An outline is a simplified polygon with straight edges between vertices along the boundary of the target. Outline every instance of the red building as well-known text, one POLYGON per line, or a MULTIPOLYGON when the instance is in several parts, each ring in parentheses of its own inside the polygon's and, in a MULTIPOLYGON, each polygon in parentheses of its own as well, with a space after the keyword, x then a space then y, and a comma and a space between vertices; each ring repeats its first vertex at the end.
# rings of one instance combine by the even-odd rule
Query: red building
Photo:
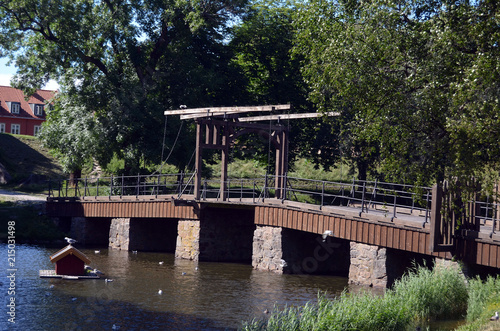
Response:
POLYGON ((57 92, 46 90, 39 90, 33 95, 26 100, 22 91, 8 86, 0 86, 0 133, 6 133, 28 135, 36 135, 41 129, 41 125, 45 120, 45 108, 50 106, 50 101, 57 92))
POLYGON ((85 275, 85 264, 90 264, 90 260, 81 252, 75 248, 71 245, 67 246, 50 257, 51 262, 56 264, 56 268, 55 270, 57 275, 76 276, 81 276, 85 275))

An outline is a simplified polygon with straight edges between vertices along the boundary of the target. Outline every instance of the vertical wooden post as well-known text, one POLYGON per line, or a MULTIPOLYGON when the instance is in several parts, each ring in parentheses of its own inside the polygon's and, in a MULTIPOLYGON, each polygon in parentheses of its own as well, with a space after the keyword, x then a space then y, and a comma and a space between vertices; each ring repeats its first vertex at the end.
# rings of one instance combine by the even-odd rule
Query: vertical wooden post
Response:
POLYGON ((228 163, 229 141, 229 130, 227 122, 222 129, 222 136, 221 163, 220 196, 222 201, 226 201, 227 180, 228 174, 228 163))
POLYGON ((430 229, 430 252, 438 251, 439 244, 441 240, 441 218, 442 196, 442 187, 438 184, 434 184, 432 188, 431 214, 430 229))
POLYGON ((276 199, 284 198, 286 182, 285 176, 288 170, 287 165, 288 165, 287 154, 286 150, 288 142, 287 140, 288 138, 286 130, 283 129, 283 131, 275 135, 277 136, 278 147, 276 150, 276 166, 275 173, 276 177, 275 182, 276 199))
POLYGON ((201 177, 202 159, 201 154, 202 150, 201 146, 202 138, 202 130, 201 125, 202 125, 200 121, 197 121, 196 126, 197 130, 196 137, 196 142, 195 163, 195 167, 194 190, 194 196, 195 200, 199 200, 200 198, 201 184, 201 177))

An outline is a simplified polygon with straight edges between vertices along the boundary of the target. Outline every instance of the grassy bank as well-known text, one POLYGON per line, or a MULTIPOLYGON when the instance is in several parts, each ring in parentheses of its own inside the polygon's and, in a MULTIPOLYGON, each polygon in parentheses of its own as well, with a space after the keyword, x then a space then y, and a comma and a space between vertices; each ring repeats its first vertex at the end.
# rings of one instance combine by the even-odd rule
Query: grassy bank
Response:
MULTIPOLYGON (((467 283, 463 275, 454 269, 437 269, 431 270, 419 267, 395 283, 394 287, 386 292, 384 296, 377 296, 369 293, 355 294, 344 293, 334 300, 329 300, 321 296, 317 303, 307 305, 303 307, 290 307, 283 310, 274 310, 268 320, 254 320, 243 324, 242 330, 350 330, 414 330, 418 327, 425 331, 429 321, 462 318, 467 314, 469 322, 474 323, 478 321, 489 322, 489 314, 494 313, 499 301, 500 282, 491 279, 484 284, 479 279, 467 283), (492 303, 483 306, 487 301, 492 303), (497 294, 490 297, 492 292, 497 294)), ((479 330, 476 328, 465 328, 462 330, 479 330)))
POLYGON ((12 178, 11 182, 6 185, 2 185, 2 188, 10 188, 23 189, 24 191, 36 191, 36 185, 32 185, 31 190, 28 184, 24 188, 17 187, 26 180, 31 176, 35 176, 36 180, 40 181, 39 185, 45 189, 47 185, 43 181, 50 178, 54 179, 59 178, 64 176, 62 169, 56 159, 50 153, 48 149, 44 148, 39 140, 31 136, 15 135, 0 133, 0 163, 3 164, 12 178))
POLYGON ((11 201, 0 201, 0 242, 6 242, 8 235, 8 222, 15 221, 15 233, 16 243, 49 244, 56 241, 60 241, 66 235, 59 230, 54 221, 43 214, 43 206, 39 203, 21 204, 11 201))

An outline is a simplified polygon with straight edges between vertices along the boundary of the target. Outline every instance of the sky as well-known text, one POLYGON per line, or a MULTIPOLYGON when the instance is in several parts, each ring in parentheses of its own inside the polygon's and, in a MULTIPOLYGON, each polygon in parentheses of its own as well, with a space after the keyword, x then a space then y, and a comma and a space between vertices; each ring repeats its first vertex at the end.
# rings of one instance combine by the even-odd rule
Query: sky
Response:
MULTIPOLYGON (((0 86, 10 86, 10 80, 12 76, 16 73, 17 69, 15 66, 7 66, 8 58, 0 58, 0 86)), ((56 82, 51 80, 43 89, 54 90, 58 90, 59 86, 56 82)))

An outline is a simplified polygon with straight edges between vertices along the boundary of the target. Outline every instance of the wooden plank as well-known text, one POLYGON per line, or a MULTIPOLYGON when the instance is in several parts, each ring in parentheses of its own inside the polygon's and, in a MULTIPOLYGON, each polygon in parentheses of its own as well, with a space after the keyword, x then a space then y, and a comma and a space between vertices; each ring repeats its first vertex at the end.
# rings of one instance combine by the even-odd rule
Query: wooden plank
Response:
POLYGON ((342 239, 343 238, 349 240, 353 239, 352 238, 351 232, 352 233, 353 222, 354 221, 342 218, 341 219, 341 232, 343 235, 342 239))
POLYGON ((317 230, 319 234, 323 234, 326 229, 325 222, 325 216, 323 215, 319 215, 318 220, 318 226, 317 230))
POLYGON ((363 239, 364 222, 358 221, 356 221, 357 225, 356 240, 360 242, 364 242, 363 239))
POLYGON ((368 237, 368 242, 370 245, 374 245, 375 241, 375 224, 371 223, 370 222, 368 228, 368 232, 367 239, 368 237))
POLYGON ((358 222, 354 220, 351 220, 350 238, 348 239, 355 241, 360 241, 357 238, 357 232, 358 222))
POLYGON ((490 245, 489 260, 489 266, 497 268, 497 246, 495 245, 490 245))
POLYGON ((394 228, 393 235, 393 248, 399 249, 400 233, 400 229, 396 228, 394 228))
POLYGON ((271 211, 269 207, 266 207, 262 209, 265 209, 264 216, 262 220, 262 225, 268 225, 269 219, 270 215, 269 217, 271 211))
POLYGON ((490 245, 488 244, 482 244, 483 246, 482 251, 481 264, 488 265, 489 265, 489 256, 490 250, 489 252, 490 245))
MULTIPOLYGON (((290 114, 270 115, 258 116, 246 117, 242 117, 238 118, 238 122, 245 122, 264 121, 283 120, 298 119, 315 118, 325 116, 331 117, 336 116, 340 116, 340 113, 336 112, 327 112, 323 113, 304 113, 290 114)), ((183 119, 183 117, 180 118, 183 119)))
POLYGON ((498 268, 500 267, 500 246, 496 245, 496 254, 495 267, 498 268))
POLYGON ((290 218, 290 228, 292 229, 296 229, 297 223, 297 211, 295 210, 290 210, 290 214, 289 212, 290 218))
POLYGON ((317 214, 313 214, 313 218, 312 231, 314 233, 319 233, 318 230, 319 215, 317 214))
POLYGON ((302 230, 303 218, 303 212, 301 211, 297 211, 296 214, 297 214, 296 219, 296 223, 297 221, 295 228, 297 230, 302 230))
POLYGON ((311 213, 307 213, 307 232, 312 232, 313 222, 313 215, 311 213))
POLYGON ((364 223, 363 230, 363 242, 364 242, 368 244, 370 243, 370 224, 368 223, 364 223))
POLYGON ((275 111, 276 110, 291 110, 291 104, 286 104, 284 105, 276 105, 254 106, 230 107, 212 107, 194 108, 190 108, 164 111, 164 116, 175 115, 199 114, 202 115, 208 112, 220 113, 229 112, 241 113, 250 112, 275 111))
POLYGON ((413 242, 414 231, 408 230, 407 229, 406 238, 406 250, 412 252, 413 252, 413 246, 414 240, 413 242))
POLYGON ((413 231, 412 236, 412 244, 411 251, 417 253, 419 252, 419 232, 417 231, 413 231))
POLYGON ((477 253, 475 258, 476 262, 476 264, 482 264, 482 254, 483 244, 479 242, 477 244, 477 253))
MULTIPOLYGON (((341 222, 339 218, 336 218, 332 216, 329 216, 328 218, 329 220, 328 225, 328 229, 334 229, 331 231, 334 231, 334 235, 337 237, 343 236, 343 234, 341 232, 341 222)), ((344 232, 345 230, 345 219, 344 221, 344 232)))
POLYGON ((388 227, 384 225, 381 225, 380 236, 380 246, 387 247, 388 227))
POLYGON ((399 249, 404 250, 405 250, 406 246, 406 230, 402 229, 399 230, 400 238, 399 245, 399 249))
POLYGON ((374 238, 373 243, 378 246, 381 246, 381 230, 382 226, 378 224, 377 224, 375 225, 374 226, 374 238))

